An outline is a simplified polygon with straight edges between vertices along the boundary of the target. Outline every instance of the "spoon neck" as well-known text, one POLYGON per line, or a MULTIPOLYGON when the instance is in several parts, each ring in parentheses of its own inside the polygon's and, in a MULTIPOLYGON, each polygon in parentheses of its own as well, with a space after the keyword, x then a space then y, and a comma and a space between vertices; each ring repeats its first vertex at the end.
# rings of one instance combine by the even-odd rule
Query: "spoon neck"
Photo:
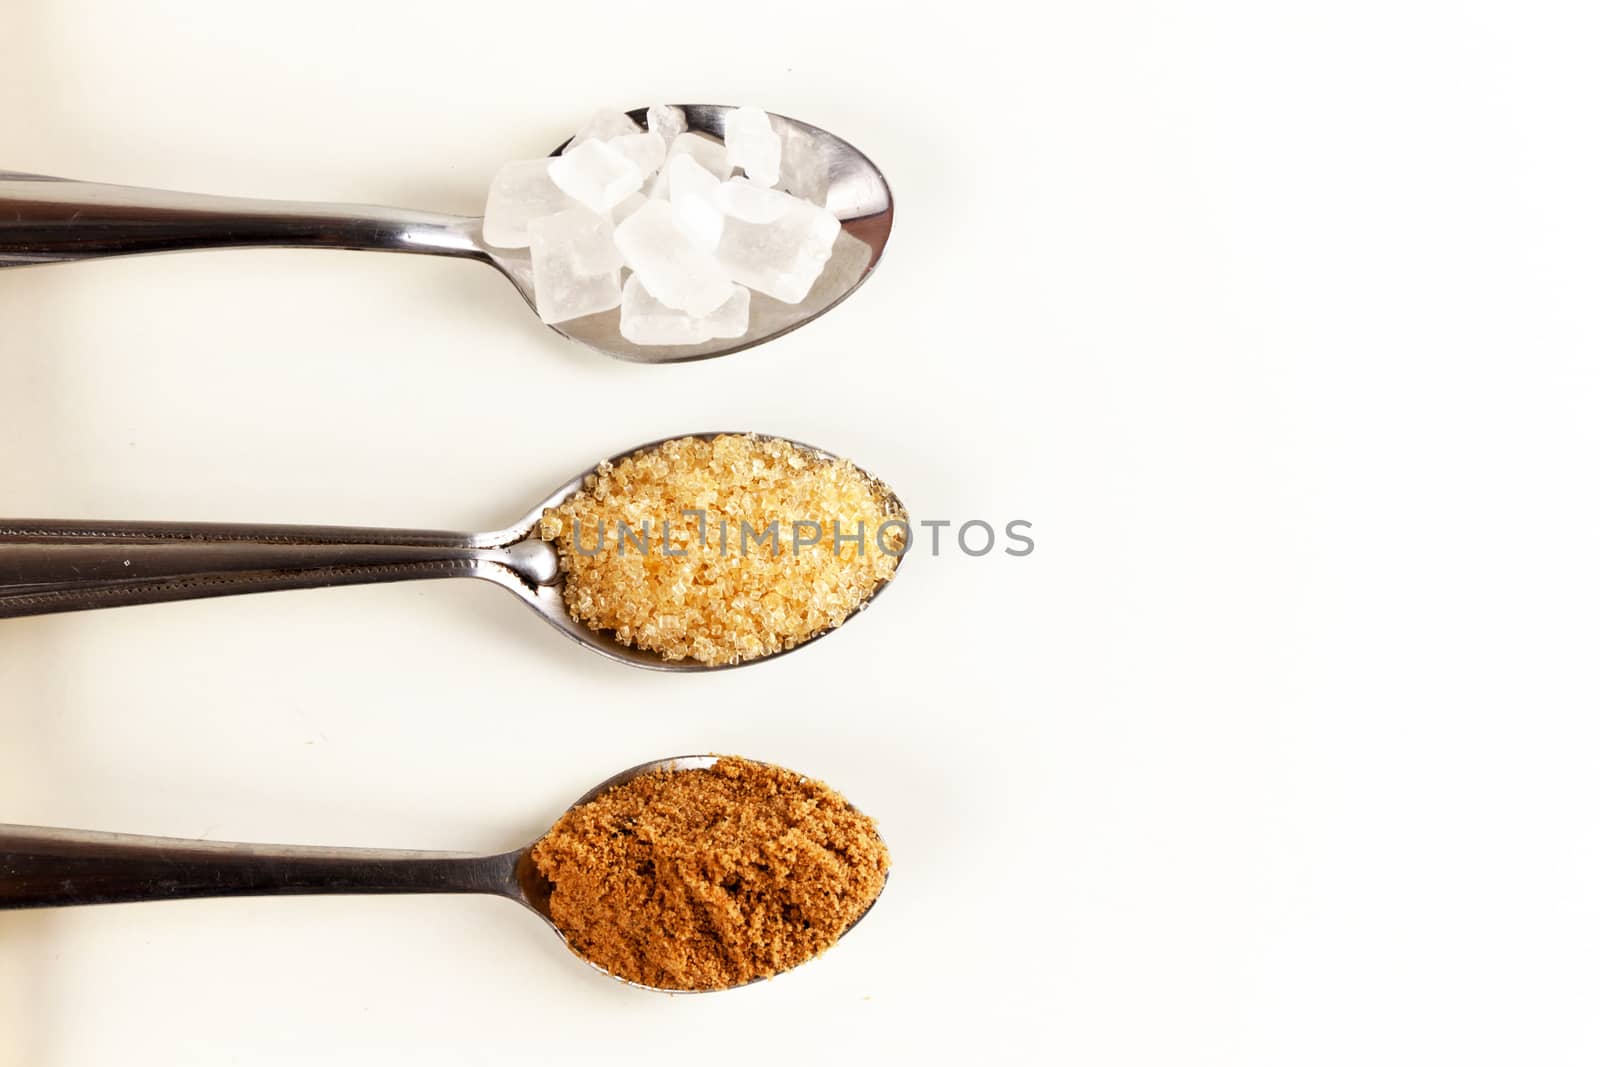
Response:
POLYGON ((0 172, 0 268, 162 252, 238 247, 314 247, 459 256, 487 261, 489 257, 479 242, 480 219, 378 206, 277 201, 167 191, 0 172))
POLYGON ((487 855, 473 853, 287 846, 202 841, 24 826, 0 826, 0 909, 28 908, 211 897, 324 894, 485 893, 521 899, 515 870, 521 852, 487 855))
POLYGON ((544 557, 525 559, 534 549, 516 551, 487 543, 483 535, 440 531, 345 527, 198 523, 111 522, 0 519, 0 618, 277 590, 454 577, 487 578, 507 585, 536 584, 555 569, 544 557))

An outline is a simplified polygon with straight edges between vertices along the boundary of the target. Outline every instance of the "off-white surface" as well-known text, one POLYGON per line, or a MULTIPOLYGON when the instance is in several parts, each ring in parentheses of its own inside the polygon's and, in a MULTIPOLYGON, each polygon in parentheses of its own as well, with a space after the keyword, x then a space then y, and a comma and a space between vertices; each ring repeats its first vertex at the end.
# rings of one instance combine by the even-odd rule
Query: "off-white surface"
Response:
POLYGON ((215 838, 490 850, 530 839, 592 781, 645 758, 702 750, 739 751, 820 775, 879 818, 897 865, 879 909, 826 960, 759 988, 697 999, 640 995, 584 969, 532 918, 493 898, 187 902, 0 916, 0 1062, 27 1066, 196 1063, 893 1063, 1001 1056, 1035 1042, 1075 1064, 1593 1063, 1600 1054, 1600 839, 1597 835, 1597 233, 1593 41, 1578 4, 1135 2, 906 8, 852 3, 631 5, 8 2, 0 35, 0 167, 173 188, 474 211, 497 164, 556 144, 598 104, 745 102, 834 128, 882 164, 899 202, 882 273, 833 315, 779 342, 726 361, 648 369, 599 359, 540 328, 505 281, 471 263, 321 252, 225 252, 0 273, 0 514, 494 527, 596 456, 674 432, 741 425, 809 440, 852 456, 893 483, 918 518, 1033 520, 1039 550, 1026 560, 913 553, 893 591, 841 634, 776 663, 698 679, 637 674, 581 653, 490 584, 423 584, 272 595, 0 623, 0 820, 215 838))

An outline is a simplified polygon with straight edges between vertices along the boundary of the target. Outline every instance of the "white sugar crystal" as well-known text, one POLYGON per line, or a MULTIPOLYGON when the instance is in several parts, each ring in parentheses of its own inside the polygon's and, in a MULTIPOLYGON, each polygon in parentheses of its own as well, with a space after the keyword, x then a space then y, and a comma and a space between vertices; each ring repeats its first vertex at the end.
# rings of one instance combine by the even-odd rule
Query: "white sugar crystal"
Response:
POLYGON ((827 158, 814 136, 802 128, 783 122, 781 132, 783 147, 778 186, 792 195, 819 205, 825 205, 830 182, 827 158))
POLYGON ((731 174, 732 166, 729 161, 726 147, 720 142, 698 132, 691 132, 679 136, 672 141, 668 154, 669 166, 673 156, 686 153, 720 180, 727 180, 731 174))
POLYGON ((658 133, 669 147, 678 135, 687 132, 688 125, 686 116, 682 108, 668 105, 654 105, 647 110, 647 126, 650 131, 658 133))
POLYGON ((779 179, 780 161, 783 144, 765 111, 751 108, 738 108, 728 114, 725 120, 724 139, 729 162, 732 166, 742 167, 751 181, 762 186, 771 186, 779 179))
POLYGON ((832 305, 858 284, 869 267, 872 256, 872 246, 853 236, 843 226, 837 235, 829 260, 803 300, 793 304, 784 303, 762 294, 752 295, 748 332, 762 337, 784 330, 817 314, 832 305))
POLYGON ((696 316, 705 316, 721 306, 733 293, 733 286, 726 272, 712 255, 681 231, 675 222, 672 206, 665 201, 650 199, 616 229, 615 240, 626 264, 655 298, 669 306, 696 316))
POLYGON ((697 317, 663 304, 650 294, 637 275, 631 275, 622 288, 620 332, 628 341, 643 345, 693 345, 717 338, 736 338, 744 335, 748 328, 750 292, 741 286, 734 286, 732 295, 708 315, 697 317))
POLYGON ((790 304, 802 301, 826 263, 840 228, 840 222, 827 211, 803 200, 794 199, 782 216, 770 223, 755 223, 731 217, 725 219, 723 236, 716 251, 718 261, 734 281, 790 304))
POLYGON ((641 128, 626 113, 613 109, 600 109, 588 121, 572 138, 563 150, 563 154, 573 151, 582 143, 591 139, 606 140, 612 138, 641 132, 641 128))
POLYGON ((575 206, 574 202, 553 183, 548 174, 549 158, 508 162, 501 167, 492 181, 485 207, 483 226, 484 238, 490 245, 503 248, 527 247, 528 243, 528 224, 530 220, 575 206))
POLYGON ((530 241, 543 242, 535 247, 548 251, 555 251, 557 242, 562 243, 575 271, 586 276, 619 270, 623 264, 622 256, 615 243, 613 225, 609 218, 597 214, 575 205, 571 210, 546 219, 543 226, 530 225, 530 241))
POLYGON ((616 307, 620 302, 620 255, 612 238, 612 227, 608 220, 580 207, 533 219, 529 224, 531 271, 535 305, 543 322, 556 323, 616 307))
POLYGON ((635 193, 630 195, 612 209, 611 218, 613 225, 619 224, 643 205, 647 198, 641 193, 635 193))
POLYGON ((619 151, 603 141, 589 140, 550 162, 549 175, 559 189, 596 213, 604 214, 642 186, 644 175, 637 166, 619 151))
POLYGON ((667 170, 664 168, 646 182, 645 195, 650 198, 657 199, 667 199, 670 194, 670 184, 667 174, 667 170))
POLYGON ((747 332, 751 294, 747 288, 734 284, 733 295, 704 319, 713 338, 734 338, 741 337, 747 332))
POLYGON ((873 247, 841 228, 823 271, 813 284, 805 299, 798 306, 798 310, 808 313, 826 307, 856 285, 862 278, 871 262, 873 247))
POLYGON ((744 177, 735 177, 717 187, 716 203, 724 214, 749 222, 762 223, 775 222, 796 199, 783 192, 758 185, 744 177))
POLYGON ((628 158, 646 176, 653 175, 663 164, 666 153, 666 142, 659 134, 652 132, 619 136, 609 139, 607 143, 628 158))
POLYGON ((674 157, 667 173, 674 219, 681 230, 706 249, 715 249, 722 235, 723 213, 716 203, 720 184, 716 177, 685 153, 674 157))

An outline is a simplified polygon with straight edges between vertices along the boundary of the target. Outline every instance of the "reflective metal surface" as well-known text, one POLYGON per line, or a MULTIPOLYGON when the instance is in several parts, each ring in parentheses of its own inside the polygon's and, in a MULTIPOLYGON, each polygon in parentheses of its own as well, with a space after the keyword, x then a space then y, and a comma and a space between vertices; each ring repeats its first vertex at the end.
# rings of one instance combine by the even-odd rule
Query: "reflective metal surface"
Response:
MULTIPOLYGON (((235 896, 432 893, 499 895, 518 902, 540 916, 572 948, 549 914, 552 886, 534 867, 530 855, 533 845, 498 854, 269 845, 204 841, 41 827, 0 825, 0 910, 235 896)), ((703 769, 718 762, 715 755, 692 755, 648 762, 610 777, 580 797, 567 810, 588 803, 608 790, 649 772, 703 769)), ((665 990, 617 979, 637 988, 676 993, 691 991, 665 990)), ((573 951, 601 973, 605 970, 573 951)))
MULTIPOLYGON (((459 257, 492 265, 510 280, 532 308, 535 304, 527 251, 492 248, 483 239, 480 218, 374 206, 274 201, 152 190, 0 171, 0 269, 117 256, 222 248, 294 247, 413 253, 459 257)), ((620 336, 619 309, 558 324, 550 328, 582 344, 623 360, 653 363, 683 362, 730 354, 778 337, 826 312, 857 288, 880 261, 893 221, 893 199, 886 181, 876 166, 852 145, 826 131, 774 114, 774 126, 790 125, 811 133, 828 159, 830 178, 827 206, 843 223, 844 233, 867 246, 859 252, 842 234, 835 258, 804 301, 791 306, 753 292, 750 331, 743 337, 689 346, 638 346, 620 336)), ((728 105, 683 105, 691 128, 720 137, 728 105)), ((642 124, 645 108, 629 113, 642 124)))
MULTIPOLYGON (((569 498, 598 467, 599 463, 558 487, 512 526, 486 533, 351 527, 194 523, 73 521, 0 518, 0 619, 102 608, 280 590, 456 577, 484 578, 512 591, 565 636, 612 660, 647 669, 678 672, 721 670, 767 661, 792 651, 715 667, 689 660, 667 661, 657 654, 622 645, 607 631, 596 631, 571 617, 562 598, 558 554, 534 532, 543 512, 569 498)), ((605 461, 611 464, 663 441, 633 447, 605 461)), ((873 478, 893 508, 905 508, 885 484, 873 478)), ((826 459, 838 458, 811 445, 789 442, 826 459)), ((673 435, 711 439, 725 431, 673 435)), ((855 614, 891 584, 883 583, 855 614)))

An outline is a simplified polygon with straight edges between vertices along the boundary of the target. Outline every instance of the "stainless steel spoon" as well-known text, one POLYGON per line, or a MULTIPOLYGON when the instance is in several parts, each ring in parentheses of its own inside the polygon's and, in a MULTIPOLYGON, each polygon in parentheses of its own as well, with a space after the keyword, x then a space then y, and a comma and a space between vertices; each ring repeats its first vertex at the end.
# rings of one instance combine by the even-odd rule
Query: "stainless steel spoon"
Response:
MULTIPOLYGON (((307 247, 428 254, 465 258, 494 266, 514 284, 531 307, 535 305, 527 250, 494 249, 484 241, 481 218, 373 206, 260 200, 143 189, 0 171, 0 268, 149 253, 237 247, 307 247)), ((844 224, 835 255, 805 301, 792 305, 752 293, 750 329, 744 336, 689 346, 638 346, 621 337, 617 310, 560 323, 551 328, 579 343, 624 360, 654 363, 680 362, 730 354, 781 336, 829 310, 858 287, 880 260, 893 222, 893 199, 882 173, 864 154, 834 134, 795 120, 773 115, 774 125, 788 124, 812 135, 829 162, 827 206, 844 224)), ((682 105, 691 129, 721 137, 728 105, 682 105)), ((629 114, 643 124, 645 108, 629 114)))
MULTIPOLYGON (((500 854, 267 845, 203 841, 40 827, 0 825, 0 910, 218 897, 288 895, 437 893, 502 895, 523 905, 545 920, 572 949, 550 913, 552 886, 531 861, 531 845, 500 854)), ((642 774, 665 770, 677 772, 711 767, 719 758, 713 755, 692 755, 654 761, 628 769, 600 783, 572 804, 573 809, 642 774)))
MULTIPOLYGON (((354 527, 196 523, 77 521, 0 518, 0 618, 17 617, 267 591, 455 577, 483 578, 508 588, 566 636, 612 660, 649 669, 680 672, 718 670, 759 662, 792 651, 715 667, 691 660, 667 661, 655 653, 623 645, 608 631, 595 631, 569 615, 562 595, 558 553, 535 532, 542 514, 579 490, 598 464, 563 483, 512 526, 486 533, 354 527)), ((606 461, 611 463, 664 442, 656 441, 632 448, 606 461)), ((905 514, 899 499, 879 480, 890 507, 905 514)), ((788 442, 827 460, 838 458, 810 445, 788 442)), ((721 436, 712 432, 663 438, 721 436)), ((886 582, 856 612, 882 592, 886 582)))

